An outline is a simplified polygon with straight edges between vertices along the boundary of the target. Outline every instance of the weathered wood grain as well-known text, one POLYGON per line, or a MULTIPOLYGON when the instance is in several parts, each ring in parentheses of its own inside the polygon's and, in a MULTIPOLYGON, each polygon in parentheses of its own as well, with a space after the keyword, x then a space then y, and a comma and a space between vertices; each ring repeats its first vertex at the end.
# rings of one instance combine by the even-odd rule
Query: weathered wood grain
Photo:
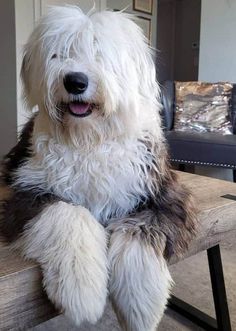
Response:
POLYGON ((0 331, 17 330, 24 330, 27 328, 32 327, 42 322, 51 318, 57 314, 52 304, 48 300, 42 288, 42 276, 39 267, 35 266, 27 269, 19 270, 16 272, 0 278, 0 331))
POLYGON ((197 236, 191 244, 187 253, 181 258, 174 257, 170 262, 170 264, 174 264, 180 260, 198 253, 199 252, 205 250, 218 244, 223 240, 236 234, 236 201, 224 198, 223 195, 229 194, 236 197, 236 183, 211 178, 187 173, 179 172, 180 181, 189 188, 194 196, 198 210, 199 227, 197 236))
MULTIPOLYGON (((0 331, 6 331, 11 330, 15 331, 24 330, 40 323, 55 316, 57 313, 46 297, 41 284, 41 272, 39 266, 33 262, 25 261, 15 253, 9 250, 3 240, 0 239, 0 331)), ((221 241, 224 237, 236 232, 236 201, 223 198, 221 196, 227 194, 236 195, 236 184, 220 180, 195 175, 187 173, 179 173, 180 180, 193 192, 199 212, 199 228, 198 235, 192 244, 186 256, 190 256, 196 253, 213 246, 221 241)), ((10 192, 6 190, 0 190, 0 199, 10 192)), ((174 259, 170 263, 177 263, 174 259)))

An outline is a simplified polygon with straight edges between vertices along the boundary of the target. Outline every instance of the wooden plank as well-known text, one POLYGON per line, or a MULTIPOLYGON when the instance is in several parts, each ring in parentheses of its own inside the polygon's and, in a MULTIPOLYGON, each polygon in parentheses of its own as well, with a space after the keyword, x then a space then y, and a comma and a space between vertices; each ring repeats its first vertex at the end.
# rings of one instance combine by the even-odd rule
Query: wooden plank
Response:
POLYGON ((236 203, 231 200, 220 197, 226 194, 236 195, 236 183, 226 181, 208 177, 196 175, 188 173, 182 172, 177 172, 181 182, 187 186, 190 189, 194 196, 199 210, 201 212, 205 210, 210 210, 219 207, 227 206, 228 205, 236 203))
POLYGON ((42 287, 42 274, 39 266, 35 262, 23 260, 17 253, 11 251, 2 240, 0 248, 0 331, 7 331, 9 330, 14 331, 24 330, 37 325, 57 315, 57 313, 52 305, 49 301, 42 287))
MULTIPOLYGON (((0 331, 27 329, 55 316, 56 312, 46 297, 42 289, 41 280, 41 273, 40 269, 36 263, 22 260, 16 253, 12 252, 7 248, 5 242, 0 240, 0 331)), ((178 173, 180 179, 193 193, 195 197, 199 211, 199 217, 200 225, 198 235, 192 244, 186 256, 190 256, 198 252, 213 246, 221 241, 224 237, 236 232, 236 201, 220 197, 227 194, 236 195, 236 184, 224 181, 186 173, 178 173)), ((0 199, 10 193, 5 189, 0 192, 0 199)), ((176 263, 177 259, 173 259, 170 263, 176 263)))
MULTIPOLYGON (((28 270, 37 266, 37 264, 33 262, 24 260, 16 253, 11 251, 8 247, 4 246, 3 246, 1 247, 0 248, 0 279, 2 279, 10 274, 12 274, 16 273, 20 271, 28 270)), ((1 244, 4 245, 4 243, 1 244)))
POLYGON ((226 181, 208 177, 182 172, 177 172, 180 180, 187 188, 189 188, 194 196, 198 210, 199 227, 197 236, 190 246, 188 251, 184 256, 179 258, 173 257, 170 262, 170 264, 174 264, 180 260, 189 257, 218 244, 225 238, 232 237, 236 234, 236 201, 222 197, 223 196, 229 194, 236 197, 236 183, 226 181))
MULTIPOLYGON (((35 262, 23 260, 17 253, 12 251, 8 248, 6 243, 0 235, 0 331, 14 331, 25 330, 35 326, 56 316, 58 313, 48 299, 42 287, 42 274, 39 266, 35 262)), ((12 193, 6 188, 0 188, 0 200, 2 200, 12 193)))
POLYGON ((37 325, 57 315, 53 306, 49 301, 42 288, 42 276, 39 267, 36 266, 32 268, 20 270, 17 272, 0 278, 0 331, 16 330, 23 330, 37 325))

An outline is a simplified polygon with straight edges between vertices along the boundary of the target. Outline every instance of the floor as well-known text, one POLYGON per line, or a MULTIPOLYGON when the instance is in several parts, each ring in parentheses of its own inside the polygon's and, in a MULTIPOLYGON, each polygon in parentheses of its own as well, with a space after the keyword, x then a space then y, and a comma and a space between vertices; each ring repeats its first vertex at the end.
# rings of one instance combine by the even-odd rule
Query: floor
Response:
MULTIPOLYGON (((205 311, 205 312, 214 316, 213 301, 211 291, 206 254, 204 252, 179 263, 171 267, 171 272, 176 284, 174 290, 175 295, 205 311)), ((222 245, 222 257, 224 266, 226 286, 228 298, 228 302, 231 316, 232 330, 236 331, 236 241, 235 238, 225 241, 222 245)), ((103 317, 95 326, 88 325, 84 325, 79 328, 75 328, 71 323, 62 316, 56 318, 31 329, 31 331, 122 331, 119 327, 115 316, 112 311, 111 307, 108 304, 103 317)), ((159 326, 158 331, 186 331, 190 330, 197 331, 203 330, 171 311, 167 310, 160 325, 159 326)))

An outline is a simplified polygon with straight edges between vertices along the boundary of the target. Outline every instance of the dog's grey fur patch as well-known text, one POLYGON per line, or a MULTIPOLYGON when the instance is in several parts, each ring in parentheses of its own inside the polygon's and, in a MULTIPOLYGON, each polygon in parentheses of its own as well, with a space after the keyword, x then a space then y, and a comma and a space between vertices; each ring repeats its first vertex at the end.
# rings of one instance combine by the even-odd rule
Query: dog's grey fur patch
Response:
POLYGON ((125 218, 112 221, 108 227, 110 234, 109 261, 111 270, 110 285, 111 300, 119 321, 125 331, 139 331, 146 330, 151 331, 155 330, 164 311, 172 284, 166 261, 174 254, 178 256, 184 253, 195 234, 197 225, 192 197, 186 188, 179 183, 176 175, 170 170, 165 150, 161 155, 159 160, 155 160, 155 147, 154 152, 153 167, 150 167, 150 177, 153 183, 148 185, 153 189, 149 192, 149 199, 141 204, 125 218))
POLYGON ((1 182, 11 188, 11 192, 8 197, 1 202, 0 210, 1 218, 1 231, 5 238, 10 242, 18 238, 22 233, 27 222, 42 212, 44 208, 48 205, 58 201, 58 199, 55 195, 39 191, 36 186, 33 190, 23 190, 13 186, 14 182, 14 173, 20 166, 30 158, 32 154, 31 147, 31 142, 35 117, 34 115, 26 124, 23 129, 18 142, 4 158, 2 163, 1 172, 1 182))
POLYGON ((22 165, 32 154, 32 152, 30 148, 31 146, 31 140, 33 131, 34 123, 35 116, 34 116, 26 123, 22 131, 18 142, 10 151, 4 158, 1 167, 1 174, 2 172, 1 178, 4 183, 4 184, 11 185, 13 181, 14 173, 18 167, 22 165))
POLYGON ((54 195, 47 193, 43 194, 39 192, 31 191, 18 191, 14 190, 8 199, 1 202, 1 231, 5 238, 10 242, 16 240, 23 232, 25 225, 36 216, 42 212, 47 206, 52 204, 58 201, 58 198, 54 195))
POLYGON ((168 160, 168 154, 164 149, 159 160, 155 160, 155 146, 152 150, 154 159, 152 168, 150 168, 150 177, 153 182, 152 186, 157 189, 149 193, 149 199, 143 202, 125 218, 118 221, 116 220, 107 228, 112 232, 118 229, 121 230, 131 232, 133 237, 138 235, 142 241, 153 246, 157 253, 163 253, 165 258, 169 260, 172 255, 181 256, 188 248, 190 242, 196 234, 198 224, 196 216, 196 210, 192 195, 186 187, 180 183, 177 176, 170 168, 168 160))

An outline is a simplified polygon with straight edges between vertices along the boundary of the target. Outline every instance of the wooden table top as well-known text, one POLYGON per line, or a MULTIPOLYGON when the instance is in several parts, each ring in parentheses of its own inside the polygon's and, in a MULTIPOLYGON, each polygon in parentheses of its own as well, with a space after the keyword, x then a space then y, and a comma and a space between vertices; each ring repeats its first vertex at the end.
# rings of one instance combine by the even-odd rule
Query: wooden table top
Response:
MULTIPOLYGON (((0 238, 0 330, 16 330, 29 328, 53 317, 56 313, 43 292, 41 284, 41 274, 40 269, 36 263, 32 262, 26 262, 15 253, 9 251, 9 250, 0 238)), ((185 184, 192 192, 195 198, 199 212, 200 227, 198 235, 192 244, 187 254, 189 256, 213 246, 217 244, 227 235, 233 232, 236 234, 236 184, 229 182, 187 173, 178 172, 179 177, 181 182, 185 184), (227 194, 229 198, 223 197, 227 194)), ((0 199, 4 196, 5 192, 0 192, 0 199)), ((177 262, 173 260, 172 263, 177 262)))
POLYGON ((235 199, 236 201, 236 183, 198 175, 182 172, 177 172, 181 182, 189 188, 193 194, 197 203, 199 211, 204 211, 209 210, 220 207, 221 208, 228 205, 236 203, 232 200, 221 197, 227 194, 231 195, 235 195, 235 199))

